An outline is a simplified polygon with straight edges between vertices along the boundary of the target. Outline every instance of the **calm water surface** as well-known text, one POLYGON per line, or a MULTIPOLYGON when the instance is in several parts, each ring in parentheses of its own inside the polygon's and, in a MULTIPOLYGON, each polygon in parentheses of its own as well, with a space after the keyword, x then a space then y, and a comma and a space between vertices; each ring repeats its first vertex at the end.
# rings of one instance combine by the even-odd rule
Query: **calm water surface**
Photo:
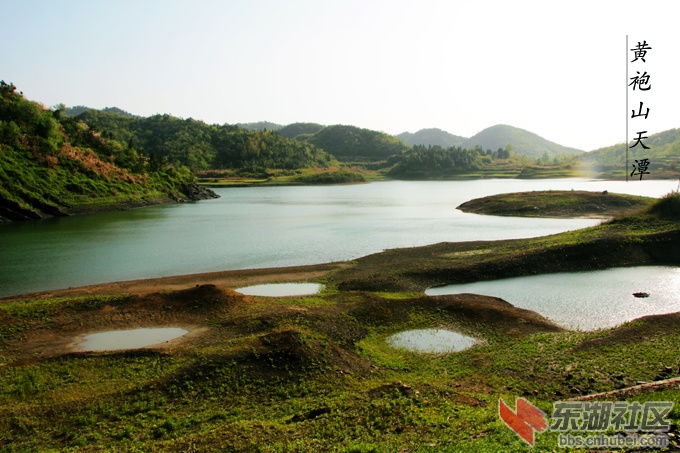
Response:
POLYGON ((476 339, 459 333, 443 329, 432 328, 430 329, 418 329, 401 332, 388 337, 387 341, 392 347, 401 348, 416 352, 433 353, 447 353, 460 351, 471 347, 477 343, 476 339))
POLYGON ((548 274, 453 285, 431 288, 425 292, 429 295, 472 293, 499 297, 518 307, 533 310, 563 326, 584 330, 612 327, 646 315, 680 312, 680 268, 671 266, 638 266, 625 268, 615 268, 597 271, 548 274), (636 292, 646 292, 651 295, 647 298, 636 298, 632 294, 636 292))
POLYGON ((128 211, 0 225, 0 296, 107 282, 221 270, 312 264, 352 259, 389 248, 418 246, 445 241, 491 240, 540 236, 595 225, 597 220, 573 219, 537 219, 484 216, 462 213, 454 208, 469 199, 495 194, 531 190, 594 190, 660 196, 674 189, 677 183, 672 181, 607 182, 578 179, 549 180, 495 180, 416 182, 393 181, 340 186, 267 187, 216 189, 223 198, 185 204, 159 206, 128 211))
POLYGON ((278 284, 268 284, 256 285, 234 289, 239 292, 245 295, 257 296, 274 297, 300 296, 317 294, 323 289, 324 285, 315 283, 282 283, 278 284))
POLYGON ((103 351, 112 350, 135 349, 158 344, 180 337, 188 333, 187 330, 180 328, 140 328, 138 329, 109 331, 90 334, 85 337, 83 342, 78 345, 83 351, 103 351))

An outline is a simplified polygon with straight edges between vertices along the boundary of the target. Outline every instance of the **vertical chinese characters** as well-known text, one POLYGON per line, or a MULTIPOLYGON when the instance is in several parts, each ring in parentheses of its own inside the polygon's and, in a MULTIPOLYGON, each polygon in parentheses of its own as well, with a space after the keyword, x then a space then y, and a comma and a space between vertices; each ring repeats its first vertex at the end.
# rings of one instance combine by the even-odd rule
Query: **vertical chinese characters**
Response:
MULTIPOLYGON (((652 49, 644 39, 642 42, 638 42, 636 47, 629 50, 633 53, 633 60, 629 63, 635 65, 636 75, 629 78, 630 82, 627 87, 637 96, 643 96, 645 92, 651 90, 651 77, 647 72, 642 65, 647 62, 645 58, 648 51, 652 49), (643 70, 641 72, 638 68, 643 70)), ((644 106, 644 101, 639 101, 639 105, 638 109, 632 109, 630 118, 635 121, 636 128, 642 128, 640 121, 646 120, 649 116, 650 108, 644 106)), ((650 164, 649 159, 644 158, 640 159, 636 159, 630 176, 639 175, 641 181, 643 174, 649 174, 648 168, 650 164)), ((649 137, 642 135, 648 132, 645 130, 636 132, 637 136, 633 140, 633 144, 628 148, 632 149, 639 145, 643 149, 651 149, 642 142, 649 137)))

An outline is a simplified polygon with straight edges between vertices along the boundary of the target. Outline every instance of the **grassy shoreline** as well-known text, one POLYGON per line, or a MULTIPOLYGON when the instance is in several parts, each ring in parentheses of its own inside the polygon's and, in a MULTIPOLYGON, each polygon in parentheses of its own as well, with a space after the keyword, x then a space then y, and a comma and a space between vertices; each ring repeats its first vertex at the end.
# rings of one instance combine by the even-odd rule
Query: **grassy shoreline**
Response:
POLYGON ((579 191, 550 191, 541 191, 501 194, 470 200, 456 208, 467 213, 507 216, 535 217, 572 218, 578 217, 611 218, 620 215, 633 213, 638 210, 653 203, 655 198, 605 192, 579 191))
MULTIPOLYGON (((529 447, 497 418, 499 397, 513 406, 515 397, 525 397, 550 416, 553 402, 632 386, 639 382, 679 376, 680 314, 650 316, 610 329, 589 332, 569 331, 532 312, 491 297, 468 295, 429 297, 421 291, 438 282, 450 283, 503 276, 637 264, 665 263, 680 264, 680 200, 677 194, 639 212, 587 229, 534 239, 441 244, 388 251, 346 263, 288 269, 238 271, 113 284, 17 298, 0 302, 0 449, 8 451, 210 451, 255 452, 530 451, 529 447), (140 326, 195 326, 201 333, 157 348, 101 353, 80 352, 68 345, 80 334, 98 329, 121 329, 140 326), (419 354, 387 346, 388 335, 410 328, 449 328, 485 340, 482 344, 454 354, 419 354), (326 290, 313 296, 269 298, 240 295, 231 289, 246 282, 256 283, 297 280, 325 282, 326 290)), ((629 401, 680 400, 678 386, 629 395, 629 401)), ((536 451, 557 451, 556 432, 537 434, 536 451)), ((680 407, 669 414, 676 437, 680 407)))

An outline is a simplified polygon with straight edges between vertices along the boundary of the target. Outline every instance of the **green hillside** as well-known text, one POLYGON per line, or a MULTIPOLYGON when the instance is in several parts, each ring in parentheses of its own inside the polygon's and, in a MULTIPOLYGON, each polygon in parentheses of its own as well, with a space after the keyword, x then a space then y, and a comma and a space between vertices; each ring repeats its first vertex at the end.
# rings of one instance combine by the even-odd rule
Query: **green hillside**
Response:
POLYGON ((253 170, 276 169, 293 169, 315 167, 327 167, 337 163, 331 156, 313 145, 287 138, 271 130, 248 130, 237 126, 225 125, 210 125, 194 119, 182 119, 168 115, 156 115, 149 117, 130 117, 94 110, 90 110, 77 117, 105 136, 114 138, 140 150, 156 161, 164 161, 185 165, 195 171, 214 169, 244 169, 253 170))
POLYGON ((0 220, 24 220, 100 210, 198 198, 214 195, 195 186, 193 176, 188 168, 168 163, 151 163, 149 157, 128 143, 106 137, 74 118, 62 114, 62 110, 51 111, 34 102, 29 101, 16 91, 16 87, 3 81, 0 85, 0 220))
POLYGON ((465 137, 457 136, 443 130, 436 128, 430 128, 426 129, 422 129, 414 133, 404 132, 396 136, 399 139, 410 146, 420 145, 431 146, 440 146, 444 147, 459 146, 463 144, 466 139, 465 137))
POLYGON ((563 146, 547 140, 531 132, 511 126, 505 125, 495 125, 484 130, 466 140, 460 145, 464 148, 472 148, 479 146, 484 149, 496 149, 500 147, 505 147, 511 143, 513 153, 523 154, 535 159, 544 158, 546 157, 551 158, 562 155, 568 155, 582 153, 583 151, 563 146))
MULTIPOLYGON (((588 152, 578 157, 575 162, 581 172, 591 176, 619 178, 624 178, 626 173, 630 174, 634 169, 633 165, 636 159, 640 160, 645 158, 649 160, 649 177, 657 179, 680 177, 680 129, 672 129, 651 135, 643 143, 650 149, 643 149, 640 145, 628 149, 628 167, 626 167, 626 148, 622 143, 588 152)), ((632 146, 635 142, 630 142, 627 146, 632 146)))
POLYGON ((325 150, 341 161, 350 162, 372 162, 384 160, 393 155, 401 153, 409 149, 407 145, 395 137, 381 132, 345 125, 335 125, 326 127, 310 137, 306 141, 325 150))

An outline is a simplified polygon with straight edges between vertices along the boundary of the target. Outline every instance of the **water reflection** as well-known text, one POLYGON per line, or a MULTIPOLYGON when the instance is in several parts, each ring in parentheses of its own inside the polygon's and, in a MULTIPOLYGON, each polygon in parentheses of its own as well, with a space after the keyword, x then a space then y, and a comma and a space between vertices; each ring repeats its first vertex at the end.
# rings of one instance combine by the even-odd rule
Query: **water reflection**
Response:
POLYGON ((447 353, 460 351, 468 348, 472 346, 478 341, 474 338, 444 329, 430 328, 432 329, 420 329, 404 331, 388 337, 387 342, 393 347, 408 349, 415 352, 432 353, 447 353))
POLYGON ((12 224, 0 224, 0 297, 17 294, 107 282, 223 270, 304 265, 353 259, 390 248, 418 246, 440 242, 505 239, 541 236, 594 225, 600 221, 589 219, 548 219, 483 216, 459 212, 455 207, 470 199, 501 193, 531 190, 567 189, 619 192, 659 196, 675 188, 672 181, 646 181, 633 185, 608 181, 590 181, 578 179, 553 180, 499 180, 419 182, 389 181, 358 185, 311 187, 260 187, 216 190, 223 198, 198 202, 12 224))
POLYGON ((158 344, 180 337, 188 333, 187 330, 180 328, 141 328, 129 330, 120 330, 101 332, 87 335, 82 343, 77 345, 84 351, 103 351, 114 350, 135 349, 158 344))
POLYGON ((266 284, 249 286, 247 287, 237 288, 234 290, 245 295, 256 296, 277 297, 296 296, 311 295, 319 293, 324 287, 324 285, 315 283, 284 283, 280 284, 266 284))
POLYGON ((680 311, 680 268, 673 266, 639 266, 624 268, 615 268, 599 271, 559 273, 444 286, 428 289, 425 294, 434 295, 469 293, 499 297, 518 307, 535 311, 566 327, 584 330, 612 327, 643 316, 676 312, 680 311), (637 298, 632 295, 637 292, 649 293, 649 297, 637 298))

